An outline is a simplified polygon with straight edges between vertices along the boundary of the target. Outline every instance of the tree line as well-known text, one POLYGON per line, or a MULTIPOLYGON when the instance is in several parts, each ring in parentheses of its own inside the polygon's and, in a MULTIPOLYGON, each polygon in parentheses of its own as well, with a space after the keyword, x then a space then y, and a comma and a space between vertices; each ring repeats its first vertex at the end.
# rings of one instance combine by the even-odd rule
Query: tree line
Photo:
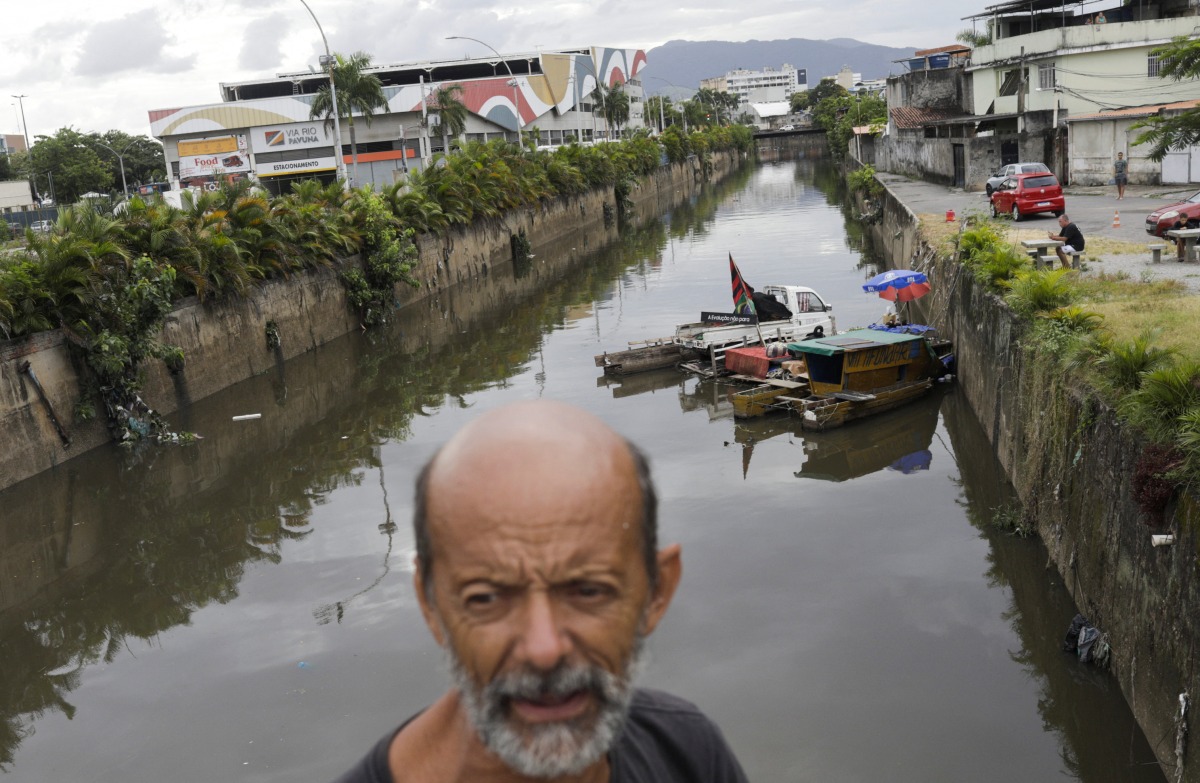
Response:
POLYGON ((134 136, 118 130, 85 133, 67 126, 49 136, 37 135, 30 150, 0 157, 0 180, 29 180, 40 200, 53 197, 58 204, 74 204, 82 194, 91 192, 119 193, 122 185, 121 158, 124 162, 125 180, 131 189, 138 185, 165 181, 166 175, 162 144, 147 136, 134 136))

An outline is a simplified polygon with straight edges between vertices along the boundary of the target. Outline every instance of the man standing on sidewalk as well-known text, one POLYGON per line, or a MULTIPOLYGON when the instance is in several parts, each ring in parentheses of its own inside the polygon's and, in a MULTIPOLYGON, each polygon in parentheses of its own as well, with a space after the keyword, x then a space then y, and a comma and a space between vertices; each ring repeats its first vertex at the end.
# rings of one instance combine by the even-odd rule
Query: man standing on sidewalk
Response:
POLYGON ((1127 169, 1128 161, 1125 160, 1123 152, 1118 152, 1116 161, 1114 163, 1114 182, 1117 188, 1117 200, 1122 200, 1127 182, 1127 169))
POLYGON ((1084 251, 1085 241, 1083 235, 1076 225, 1070 221, 1069 216, 1064 213, 1057 219, 1060 226, 1060 232, 1057 236, 1053 232, 1049 232, 1049 238, 1053 240, 1062 241, 1064 245, 1055 249, 1063 269, 1070 269, 1070 263, 1069 256, 1084 251))

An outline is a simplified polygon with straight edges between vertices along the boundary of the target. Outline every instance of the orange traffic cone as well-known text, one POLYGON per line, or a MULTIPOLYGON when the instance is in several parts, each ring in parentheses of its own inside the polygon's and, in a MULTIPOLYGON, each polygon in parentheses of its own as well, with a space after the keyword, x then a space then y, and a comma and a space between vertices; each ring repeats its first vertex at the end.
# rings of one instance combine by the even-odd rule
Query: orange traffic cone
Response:
POLYGON ((1113 228, 1120 228, 1120 221, 1119 210, 1114 212, 1114 217, 1112 225, 1113 228))

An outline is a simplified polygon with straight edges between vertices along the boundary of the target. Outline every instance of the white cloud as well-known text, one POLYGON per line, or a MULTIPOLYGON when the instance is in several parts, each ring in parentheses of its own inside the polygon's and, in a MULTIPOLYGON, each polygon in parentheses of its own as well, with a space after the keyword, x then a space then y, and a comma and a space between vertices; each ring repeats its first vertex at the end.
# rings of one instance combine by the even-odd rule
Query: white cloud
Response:
POLYGON ((276 12, 247 24, 242 48, 238 60, 238 66, 245 71, 267 72, 277 70, 283 60, 282 47, 284 37, 290 28, 290 21, 284 14, 276 12))
MULTIPOLYGON (((243 81, 315 65, 323 46, 315 25, 300 0, 208 0, 204 3, 161 0, 128 0, 101 5, 89 0, 43 0, 37 3, 6 3, 0 35, 0 77, 7 94, 27 94, 25 105, 32 135, 68 125, 146 133, 150 109, 186 106, 219 100, 219 83, 243 81)), ((454 58, 487 50, 468 41, 445 41, 447 35, 472 36, 505 53, 584 45, 649 48, 670 40, 765 40, 848 37, 891 46, 936 46, 952 43, 965 15, 983 9, 946 0, 934 0, 915 14, 912 7, 881 0, 850 0, 833 6, 813 0, 747 0, 731 6, 726 0, 686 0, 682 5, 613 0, 526 0, 521 4, 463 0, 308 0, 335 52, 369 51, 379 64, 454 58)), ((0 112, 0 132, 18 132, 15 112, 0 112)))
POLYGON ((91 79, 126 71, 156 71, 163 74, 179 73, 191 70, 195 62, 195 56, 178 56, 171 53, 176 50, 174 38, 168 34, 157 13, 143 11, 93 25, 83 42, 79 58, 73 70, 76 78, 91 79))

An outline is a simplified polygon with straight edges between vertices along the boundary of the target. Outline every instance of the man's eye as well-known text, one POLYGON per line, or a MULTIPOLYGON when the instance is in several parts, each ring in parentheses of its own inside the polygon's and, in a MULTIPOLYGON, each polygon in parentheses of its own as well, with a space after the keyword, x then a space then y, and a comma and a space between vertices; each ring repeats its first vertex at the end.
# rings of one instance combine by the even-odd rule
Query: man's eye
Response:
POLYGON ((498 600, 498 596, 496 592, 475 592, 467 595, 464 600, 467 607, 474 608, 484 608, 492 605, 498 600))
POLYGON ((589 582, 578 582, 572 584, 569 589, 569 592, 576 597, 586 599, 594 599, 603 597, 608 595, 610 591, 605 585, 589 582))

